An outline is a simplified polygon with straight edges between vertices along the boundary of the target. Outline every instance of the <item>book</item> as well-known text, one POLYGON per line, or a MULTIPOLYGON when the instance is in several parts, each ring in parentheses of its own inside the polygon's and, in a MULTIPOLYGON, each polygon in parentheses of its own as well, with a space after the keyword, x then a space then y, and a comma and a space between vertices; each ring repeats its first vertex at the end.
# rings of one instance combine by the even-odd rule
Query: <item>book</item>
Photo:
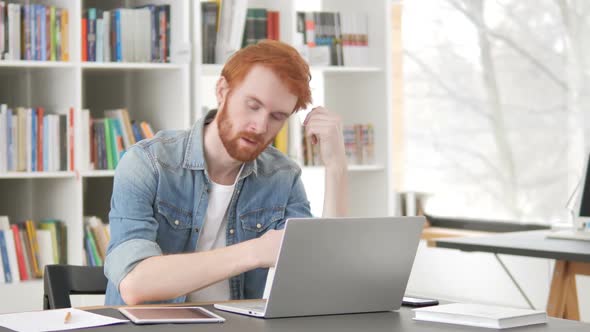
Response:
POLYGON ((36 232, 39 251, 38 259, 39 271, 42 277, 46 265, 57 264, 59 261, 55 260, 54 251, 52 240, 52 236, 49 230, 37 229, 36 232))
POLYGON ((25 223, 26 230, 26 234, 28 239, 28 243, 30 250, 30 263, 33 274, 35 278, 42 278, 42 272, 40 268, 39 261, 39 246, 37 238, 36 223, 31 220, 27 220, 25 223))
POLYGON ((215 57, 216 63, 220 64, 225 63, 228 58, 234 53, 241 48, 246 19, 248 0, 224 0, 221 4, 220 11, 218 32, 216 42, 215 57))
POLYGON ((2 270, 4 278, 5 283, 11 283, 12 281, 12 275, 11 268, 9 260, 8 252, 6 244, 6 239, 4 234, 4 230, 0 230, 0 258, 2 265, 2 270))
POLYGON ((31 257, 30 242, 28 239, 26 231, 24 225, 21 225, 21 227, 19 227, 19 237, 20 237, 23 248, 24 266, 26 270, 26 272, 27 278, 22 280, 25 280, 34 279, 33 271, 31 265, 31 261, 32 261, 31 257))
POLYGON ((11 227, 13 233, 15 250, 16 252, 20 280, 27 280, 29 279, 26 265, 25 260, 25 256, 26 252, 24 250, 19 230, 18 225, 14 224, 11 227))
MULTIPOLYGON (((59 245, 59 231, 57 221, 53 220, 44 220, 39 223, 38 230, 45 230, 49 232, 50 236, 51 244, 53 259, 54 264, 58 264, 60 260, 59 245)), ((40 249, 42 248, 40 243, 40 249)))
POLYGON ((89 228, 93 236, 97 252, 101 259, 104 261, 109 241, 109 235, 107 231, 106 232, 106 227, 103 223, 101 219, 95 216, 84 217, 84 224, 89 228))
POLYGON ((500 329, 537 324, 547 323, 547 315, 544 311, 514 308, 499 306, 478 304, 456 303, 414 309, 414 320, 473 326, 500 329))
POLYGON ((201 2, 201 10, 202 16, 201 20, 202 24, 202 35, 201 39, 202 41, 202 62, 205 64, 210 64, 215 63, 215 51, 217 35, 219 4, 214 1, 208 1, 206 2, 201 2))
MULTIPOLYGON (((9 230, 4 230, 6 243, 7 252, 10 268, 11 268, 12 282, 16 282, 20 281, 20 277, 19 270, 17 254, 16 255, 15 240, 14 233, 12 229, 7 229, 9 230)), ((17 236, 18 238, 18 233, 17 236)))

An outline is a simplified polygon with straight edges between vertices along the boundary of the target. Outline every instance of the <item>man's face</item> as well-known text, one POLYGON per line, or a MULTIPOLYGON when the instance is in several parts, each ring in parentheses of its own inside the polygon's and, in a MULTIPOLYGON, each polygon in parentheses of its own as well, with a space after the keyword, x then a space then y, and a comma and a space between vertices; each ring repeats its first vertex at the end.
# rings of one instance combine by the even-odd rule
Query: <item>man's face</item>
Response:
POLYGON ((252 161, 270 144, 292 112, 297 102, 297 97, 288 91, 277 75, 270 70, 262 66, 254 66, 241 83, 230 90, 225 90, 222 94, 217 122, 221 140, 224 146, 231 157, 242 162, 252 161))

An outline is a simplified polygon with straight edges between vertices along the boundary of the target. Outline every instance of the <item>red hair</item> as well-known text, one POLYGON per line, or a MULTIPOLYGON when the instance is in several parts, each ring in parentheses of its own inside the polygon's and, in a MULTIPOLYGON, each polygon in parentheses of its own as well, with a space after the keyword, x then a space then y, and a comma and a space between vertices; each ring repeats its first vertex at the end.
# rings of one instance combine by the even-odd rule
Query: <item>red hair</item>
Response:
POLYGON ((230 88, 242 82, 253 66, 259 64, 272 70, 282 81, 286 86, 289 91, 297 97, 297 102, 293 111, 297 111, 304 108, 311 103, 311 93, 309 85, 311 77, 308 65, 295 48, 283 42, 271 40, 263 40, 258 43, 242 49, 233 54, 225 64, 221 74, 227 82, 230 88))

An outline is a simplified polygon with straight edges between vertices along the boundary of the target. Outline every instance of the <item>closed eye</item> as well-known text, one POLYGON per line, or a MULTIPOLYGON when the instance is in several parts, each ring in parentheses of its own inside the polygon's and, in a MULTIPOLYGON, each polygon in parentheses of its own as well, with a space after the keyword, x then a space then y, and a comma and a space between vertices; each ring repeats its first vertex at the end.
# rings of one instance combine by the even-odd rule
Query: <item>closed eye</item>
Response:
POLYGON ((274 120, 281 121, 285 120, 285 119, 289 116, 284 113, 280 112, 274 112, 270 115, 272 116, 274 120))
POLYGON ((251 101, 247 101, 247 107, 252 110, 256 111, 260 109, 260 104, 254 101, 250 100, 251 101))

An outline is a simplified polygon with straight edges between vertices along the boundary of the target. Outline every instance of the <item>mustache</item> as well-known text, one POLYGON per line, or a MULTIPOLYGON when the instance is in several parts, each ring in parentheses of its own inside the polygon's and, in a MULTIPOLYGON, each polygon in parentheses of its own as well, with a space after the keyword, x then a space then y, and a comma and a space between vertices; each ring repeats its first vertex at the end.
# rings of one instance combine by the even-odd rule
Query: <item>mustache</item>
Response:
POLYGON ((251 132, 241 131, 238 136, 258 143, 264 143, 264 136, 261 134, 256 134, 251 132))

